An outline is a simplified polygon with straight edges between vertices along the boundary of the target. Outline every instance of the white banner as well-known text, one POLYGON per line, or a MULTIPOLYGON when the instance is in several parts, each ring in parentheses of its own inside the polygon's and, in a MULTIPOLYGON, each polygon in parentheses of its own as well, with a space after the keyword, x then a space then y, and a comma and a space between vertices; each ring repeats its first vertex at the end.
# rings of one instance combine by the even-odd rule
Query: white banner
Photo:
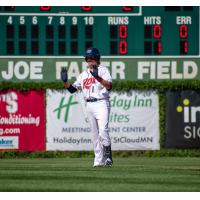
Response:
POLYGON ((19 140, 18 136, 0 136, 0 147, 1 151, 3 149, 17 149, 19 148, 19 144, 18 140, 19 140))
MULTIPOLYGON (((111 92, 111 109, 109 126, 112 143, 112 150, 156 150, 160 148, 159 141, 159 109, 158 96, 155 91, 132 91, 128 92, 111 92)), ((85 103, 81 93, 72 95, 66 90, 61 91, 47 90, 47 150, 71 150, 75 151, 82 150, 93 150, 92 138, 85 108, 85 103)))

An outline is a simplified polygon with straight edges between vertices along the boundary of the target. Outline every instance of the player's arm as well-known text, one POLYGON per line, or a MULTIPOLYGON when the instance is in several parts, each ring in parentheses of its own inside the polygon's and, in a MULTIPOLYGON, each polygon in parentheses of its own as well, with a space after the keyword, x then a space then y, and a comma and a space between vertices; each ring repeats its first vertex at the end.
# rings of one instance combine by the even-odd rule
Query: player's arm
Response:
POLYGON ((68 82, 64 82, 64 87, 71 93, 75 93, 77 90, 77 88, 76 88, 71 84, 68 82))
POLYGON ((64 83, 64 87, 71 93, 73 93, 77 91, 77 88, 76 88, 68 82, 68 76, 66 68, 62 68, 61 71, 61 78, 64 83))
POLYGON ((112 82, 110 82, 106 80, 105 80, 102 78, 98 76, 96 79, 98 81, 108 90, 111 90, 112 88, 112 82))

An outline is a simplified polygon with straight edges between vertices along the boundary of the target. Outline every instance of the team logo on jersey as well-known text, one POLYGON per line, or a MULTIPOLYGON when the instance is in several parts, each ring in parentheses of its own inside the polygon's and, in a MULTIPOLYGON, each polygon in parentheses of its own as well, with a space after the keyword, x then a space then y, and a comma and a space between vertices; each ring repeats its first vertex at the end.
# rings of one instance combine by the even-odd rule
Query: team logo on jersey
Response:
POLYGON ((87 78, 83 80, 83 88, 88 89, 90 88, 91 84, 95 83, 96 81, 97 80, 93 77, 89 78, 87 78))

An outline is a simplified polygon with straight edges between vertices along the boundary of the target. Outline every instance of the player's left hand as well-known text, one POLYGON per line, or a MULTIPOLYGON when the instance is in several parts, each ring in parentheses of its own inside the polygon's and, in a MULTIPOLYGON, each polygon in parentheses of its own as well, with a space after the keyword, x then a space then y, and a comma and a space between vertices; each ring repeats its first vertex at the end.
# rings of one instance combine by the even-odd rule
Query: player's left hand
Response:
POLYGON ((90 72, 92 75, 93 76, 96 78, 98 78, 99 77, 98 72, 98 66, 97 65, 93 65, 93 69, 91 70, 90 71, 90 72))

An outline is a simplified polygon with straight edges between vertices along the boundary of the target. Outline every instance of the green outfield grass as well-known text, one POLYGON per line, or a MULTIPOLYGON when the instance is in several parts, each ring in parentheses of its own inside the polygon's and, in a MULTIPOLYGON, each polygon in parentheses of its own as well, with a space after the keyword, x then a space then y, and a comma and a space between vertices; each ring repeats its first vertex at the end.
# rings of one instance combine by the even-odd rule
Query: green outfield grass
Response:
POLYGON ((0 159, 0 191, 200 191, 200 158, 188 158, 166 157, 158 158, 132 157, 130 158, 114 158, 114 166, 111 168, 92 168, 92 158, 73 158, 33 159, 28 158, 26 159, 0 159))

